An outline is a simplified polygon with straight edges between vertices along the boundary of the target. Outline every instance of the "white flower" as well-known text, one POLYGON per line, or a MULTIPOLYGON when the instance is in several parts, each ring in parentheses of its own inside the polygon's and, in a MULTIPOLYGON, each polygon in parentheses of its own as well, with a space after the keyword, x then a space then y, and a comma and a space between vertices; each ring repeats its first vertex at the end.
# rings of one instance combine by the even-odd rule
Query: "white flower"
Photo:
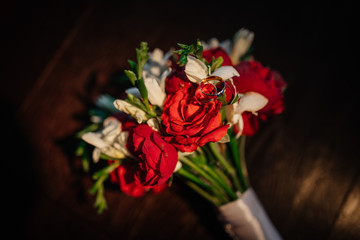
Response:
POLYGON ((149 58, 145 65, 144 65, 142 74, 143 76, 145 86, 148 92, 149 101, 153 104, 161 107, 166 97, 165 88, 165 80, 167 76, 168 76, 170 72, 170 68, 168 66, 168 62, 171 55, 170 51, 164 55, 162 50, 157 48, 151 53, 149 53, 149 58))
POLYGON ((164 75, 159 78, 155 77, 155 76, 150 74, 149 72, 143 71, 143 75, 144 83, 148 93, 148 98, 152 105, 153 104, 161 107, 166 97, 165 88, 165 80, 170 71, 166 71, 164 75))
POLYGON ((225 40, 221 42, 216 38, 212 38, 206 43, 207 42, 202 42, 203 49, 205 50, 214 49, 220 47, 225 50, 226 53, 230 54, 231 50, 231 41, 228 39, 225 40))
POLYGON ((246 111, 249 112, 254 113, 252 114, 257 115, 257 111, 261 110, 268 103, 268 99, 262 95, 256 92, 249 92, 245 94, 238 100, 238 101, 231 105, 227 105, 226 108, 226 117, 229 122, 233 125, 237 125, 239 131, 237 135, 238 138, 242 133, 244 127, 244 123, 241 114, 246 111))
POLYGON ((235 65, 240 62, 239 61, 242 56, 244 56, 250 47, 254 39, 254 33, 245 28, 241 28, 234 36, 233 43, 232 51, 231 52, 230 57, 234 65, 235 65))
POLYGON ((118 99, 113 102, 114 106, 119 110, 125 112, 125 113, 130 115, 136 119, 139 124, 143 122, 148 120, 148 117, 147 117, 145 112, 139 108, 123 100, 118 99))
POLYGON ((109 117, 105 119, 103 124, 104 128, 98 132, 93 132, 85 133, 82 137, 83 140, 92 145, 96 147, 93 152, 93 158, 94 162, 98 161, 101 153, 102 153, 110 157, 117 158, 124 158, 131 155, 126 148, 126 144, 128 136, 128 132, 121 130, 121 124, 118 120, 113 117, 109 117))
POLYGON ((185 72, 189 80, 195 83, 201 84, 200 83, 201 81, 210 76, 216 76, 221 78, 225 80, 229 79, 235 76, 239 76, 239 74, 236 69, 231 66, 224 66, 217 69, 211 74, 209 73, 210 69, 200 60, 192 56, 188 56, 187 58, 187 62, 185 66, 185 72))
POLYGON ((220 42, 215 38, 211 38, 207 43, 203 42, 202 43, 204 50, 213 49, 219 47, 220 47, 226 51, 229 55, 232 61, 233 65, 235 65, 239 62, 241 57, 245 55, 249 49, 254 39, 254 32, 252 32, 245 28, 241 28, 240 30, 235 33, 232 42, 228 39, 224 40, 225 41, 220 42))

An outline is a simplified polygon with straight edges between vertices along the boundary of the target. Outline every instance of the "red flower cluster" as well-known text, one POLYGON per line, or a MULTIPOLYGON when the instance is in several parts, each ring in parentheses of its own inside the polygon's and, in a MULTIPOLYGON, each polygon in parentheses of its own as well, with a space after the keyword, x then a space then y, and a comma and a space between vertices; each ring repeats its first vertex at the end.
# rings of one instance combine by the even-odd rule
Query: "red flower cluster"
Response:
POLYGON ((125 193, 132 196, 137 197, 143 196, 146 192, 146 190, 152 189, 154 192, 158 192, 166 188, 168 179, 171 177, 176 166, 178 158, 178 153, 174 146, 166 142, 161 135, 146 124, 141 124, 126 130, 130 132, 126 147, 130 152, 139 161, 129 161, 122 164, 114 171, 111 174, 111 180, 115 183, 119 183, 121 190, 125 193))
MULTIPOLYGON (((249 92, 255 92, 259 93, 268 99, 266 106, 259 111, 257 116, 249 112, 242 113, 242 117, 244 122, 244 128, 241 134, 250 136, 255 134, 258 130, 259 126, 259 119, 266 120, 273 115, 282 113, 284 109, 283 92, 286 87, 286 84, 281 75, 277 72, 265 67, 263 67, 261 63, 253 60, 250 61, 243 61, 234 66, 240 76, 238 77, 233 77, 233 83, 235 86, 237 93, 242 94, 249 92)), ((222 57, 224 60, 223 66, 233 66, 232 61, 223 48, 218 47, 204 51, 203 56, 209 63, 214 55, 215 58, 222 57)), ((229 102, 234 90, 230 83, 227 83, 227 88, 225 94, 226 94, 227 102, 229 102)))
POLYGON ((244 112, 242 116, 244 123, 243 135, 253 135, 257 132, 259 124, 258 119, 265 120, 270 116, 276 114, 280 114, 284 109, 283 95, 282 93, 286 85, 282 77, 278 72, 270 70, 269 68, 263 67, 261 63, 256 61, 244 61, 235 66, 235 69, 239 72, 240 76, 232 79, 238 93, 255 92, 259 93, 268 99, 268 104, 258 112, 258 117, 248 112, 244 112))

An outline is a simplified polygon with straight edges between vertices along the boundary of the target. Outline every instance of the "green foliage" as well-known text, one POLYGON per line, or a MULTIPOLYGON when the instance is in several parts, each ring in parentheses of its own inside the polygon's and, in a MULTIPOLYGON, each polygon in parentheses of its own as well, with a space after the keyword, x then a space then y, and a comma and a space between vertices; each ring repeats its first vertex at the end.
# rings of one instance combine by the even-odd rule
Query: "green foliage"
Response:
POLYGON ((200 40, 198 38, 196 44, 197 45, 189 45, 178 43, 178 45, 181 49, 174 51, 175 54, 179 54, 179 58, 178 63, 180 66, 184 66, 187 62, 187 56, 190 55, 194 56, 198 59, 205 63, 211 70, 211 72, 213 72, 223 64, 223 58, 219 57, 215 59, 214 56, 212 59, 209 64, 203 57, 203 47, 200 40))
POLYGON ((214 57, 213 57, 209 64, 209 65, 211 69, 211 73, 212 73, 218 68, 222 66, 223 62, 223 58, 221 56, 215 59, 214 57))
POLYGON ((184 66, 187 62, 187 56, 190 55, 196 56, 198 59, 203 60, 202 55, 203 51, 203 47, 200 40, 198 39, 195 46, 193 45, 187 45, 179 43, 178 44, 178 45, 181 49, 174 51, 175 54, 179 54, 180 56, 178 62, 178 63, 180 66, 184 66))
POLYGON ((98 179, 90 190, 91 195, 92 194, 96 194, 95 202, 94 203, 94 207, 98 209, 98 213, 102 213, 106 208, 107 210, 107 202, 104 195, 104 181, 109 177, 105 175, 103 176, 102 176, 98 179))
POLYGON ((120 164, 120 162, 119 161, 115 161, 115 162, 105 167, 98 171, 93 174, 93 179, 96 180, 94 184, 90 190, 90 194, 96 194, 96 198, 94 203, 94 207, 98 208, 98 213, 102 213, 104 211, 103 210, 107 209, 107 202, 104 195, 104 183, 108 178, 110 173, 116 169, 120 164))
POLYGON ((143 102, 146 109, 146 112, 152 112, 148 99, 148 93, 142 75, 143 68, 149 58, 148 51, 149 50, 147 42, 141 42, 140 44, 140 48, 136 48, 136 56, 137 62, 132 61, 128 59, 129 65, 130 63, 131 70, 125 70, 124 72, 125 74, 129 79, 133 85, 139 89, 143 102))
POLYGON ((137 77, 135 73, 133 71, 129 70, 125 70, 124 72, 125 74, 129 79, 134 86, 136 83, 137 77))

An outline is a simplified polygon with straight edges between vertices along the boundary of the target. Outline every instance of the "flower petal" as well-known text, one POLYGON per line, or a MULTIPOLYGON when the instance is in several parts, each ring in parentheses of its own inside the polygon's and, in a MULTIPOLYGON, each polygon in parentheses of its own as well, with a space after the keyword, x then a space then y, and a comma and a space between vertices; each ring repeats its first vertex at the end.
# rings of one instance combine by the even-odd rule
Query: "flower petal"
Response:
POLYGON ((156 118, 152 118, 147 121, 148 126, 150 126, 153 130, 158 132, 160 128, 159 123, 156 118))
POLYGON ((188 56, 187 59, 187 63, 185 66, 185 72, 187 76, 190 81, 195 83, 199 83, 205 78, 208 76, 208 69, 206 65, 203 62, 196 58, 192 56, 188 56))
POLYGON ((148 93, 148 97, 151 103, 158 106, 162 106, 164 101, 166 97, 165 90, 164 92, 160 86, 160 79, 157 79, 153 76, 144 71, 143 72, 144 83, 145 85, 148 93))
POLYGON ((101 138, 101 134, 99 133, 89 132, 82 135, 82 140, 83 140, 88 143, 98 148, 103 148, 107 146, 107 143, 102 139, 101 138))
POLYGON ((260 110, 264 107, 265 107, 268 102, 268 99, 262 95, 256 92, 249 92, 240 98, 239 103, 237 107, 237 111, 241 113, 245 111, 251 112, 256 115, 258 114, 256 112, 260 110))
POLYGON ((234 67, 230 66, 224 66, 217 69, 210 75, 215 76, 221 77, 224 81, 225 80, 229 79, 235 76, 239 77, 240 76, 236 69, 234 67))
POLYGON ((242 28, 235 34, 234 39, 233 48, 230 56, 232 60, 234 65, 236 65, 239 61, 242 56, 244 56, 250 47, 254 39, 254 33, 248 30, 249 29, 242 28))
POLYGON ((123 100, 118 99, 114 101, 114 106, 119 110, 131 115, 132 116, 136 119, 137 119, 137 122, 140 123, 147 120, 147 118, 146 113, 142 110, 131 104, 123 100))

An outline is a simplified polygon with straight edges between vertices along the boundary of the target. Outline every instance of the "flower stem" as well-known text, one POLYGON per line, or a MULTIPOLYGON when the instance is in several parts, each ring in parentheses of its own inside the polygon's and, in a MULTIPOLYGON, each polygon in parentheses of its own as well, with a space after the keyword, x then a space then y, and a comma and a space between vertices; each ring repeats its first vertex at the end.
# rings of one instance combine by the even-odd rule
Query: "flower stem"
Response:
POLYGON ((185 183, 196 192, 204 198, 216 206, 220 206, 221 204, 221 203, 217 198, 212 196, 198 186, 194 183, 188 180, 186 180, 185 183))
POLYGON ((246 164, 245 167, 242 162, 245 158, 244 150, 245 142, 245 136, 242 136, 239 142, 240 146, 238 146, 238 142, 233 132, 229 134, 230 138, 230 142, 228 144, 229 147, 237 170, 238 175, 240 179, 241 188, 240 193, 244 192, 248 187, 248 182, 244 175, 244 170, 247 174, 246 168, 246 164), (239 153, 239 149, 240 147, 240 151, 239 153))
POLYGON ((237 197, 233 190, 226 184, 223 180, 210 166, 204 164, 203 169, 211 175, 222 187, 231 198, 233 200, 235 200, 237 197))
POLYGON ((180 168, 177 172, 177 174, 178 174, 190 180, 199 185, 208 189, 212 189, 213 188, 209 185, 205 183, 199 178, 191 173, 185 169, 184 168, 180 168))
POLYGON ((236 195, 234 191, 232 190, 231 185, 231 181, 226 177, 224 173, 219 170, 219 171, 215 171, 213 167, 208 164, 207 163, 204 152, 201 148, 197 149, 198 154, 194 156, 191 155, 187 157, 195 163, 203 170, 212 177, 213 177, 216 182, 221 186, 232 199, 236 199, 236 195), (218 173, 221 172, 222 176, 218 173))
POLYGON ((244 191, 248 189, 249 183, 249 181, 247 169, 245 157, 245 149, 246 137, 245 135, 241 135, 240 138, 239 144, 240 154, 238 154, 239 158, 240 158, 239 160, 242 171, 240 173, 240 177, 242 181, 244 184, 244 191))
POLYGON ((209 145, 210 149, 214 156, 220 163, 223 166, 230 176, 233 182, 233 183, 237 190, 242 191, 241 185, 236 173, 236 171, 233 167, 224 157, 218 150, 215 144, 216 143, 210 142, 209 145))
POLYGON ((225 194, 224 190, 214 178, 207 173, 192 161, 187 158, 184 156, 179 156, 179 160, 180 160, 191 168, 195 171, 206 180, 210 183, 211 183, 213 187, 213 191, 219 199, 221 199, 222 202, 228 202, 229 200, 228 196, 225 194))

